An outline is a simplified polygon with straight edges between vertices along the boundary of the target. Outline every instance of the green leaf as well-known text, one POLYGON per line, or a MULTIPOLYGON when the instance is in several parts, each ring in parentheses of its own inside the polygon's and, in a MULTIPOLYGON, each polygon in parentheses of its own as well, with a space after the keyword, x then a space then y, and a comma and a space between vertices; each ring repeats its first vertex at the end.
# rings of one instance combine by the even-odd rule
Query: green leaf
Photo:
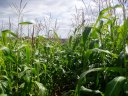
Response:
POLYGON ((5 55, 9 55, 10 53, 10 49, 7 47, 4 46, 1 48, 0 49, 4 54, 5 55))
POLYGON ((89 48, 92 49, 96 47, 94 46, 98 46, 99 42, 99 40, 97 39, 92 39, 90 43, 89 48))
POLYGON ((31 52, 31 48, 29 44, 22 44, 22 45, 17 48, 17 49, 19 52, 23 49, 25 49, 26 55, 26 61, 29 65, 30 61, 31 52))
POLYGON ((27 46, 25 47, 26 51, 26 60, 29 65, 30 62, 30 57, 31 51, 29 46, 27 46))
POLYGON ((85 47, 87 40, 91 31, 91 27, 85 27, 83 33, 82 34, 82 38, 84 46, 85 47))
POLYGON ((110 51, 97 48, 92 49, 93 52, 100 52, 112 55, 115 59, 116 57, 117 59, 118 55, 111 52, 110 51))
POLYGON ((25 77, 25 76, 29 71, 31 68, 25 65, 24 66, 23 65, 24 69, 23 71, 19 73, 19 78, 25 77))
POLYGON ((96 36, 98 36, 96 35, 96 31, 95 30, 96 30, 96 27, 99 21, 100 21, 101 19, 108 19, 110 15, 111 16, 110 14, 107 13, 109 10, 112 10, 112 9, 119 8, 119 7, 123 7, 121 5, 115 5, 114 7, 108 7, 108 8, 104 9, 99 13, 98 19, 96 20, 96 22, 93 27, 93 26, 92 35, 94 35, 95 34, 96 36), (106 14, 106 16, 104 16, 106 14), (106 13, 107 13, 107 14, 106 13))
POLYGON ((124 84, 126 80, 126 78, 122 76, 118 76, 120 77, 116 77, 108 83, 105 91, 105 96, 120 96, 120 92, 123 88, 124 84))
POLYGON ((124 90, 127 95, 128 95, 128 78, 124 85, 124 90))
POLYGON ((92 72, 105 71, 111 71, 118 72, 122 72, 123 69, 124 73, 126 69, 122 68, 114 67, 107 67, 105 68, 94 68, 90 70, 86 71, 81 74, 76 88, 75 93, 79 95, 75 95, 78 96, 79 96, 80 92, 80 89, 83 83, 84 80, 86 83, 86 75, 92 72))
POLYGON ((17 35, 13 32, 10 30, 4 30, 3 29, 2 34, 8 34, 6 33, 13 35, 11 36, 17 37, 17 35))
POLYGON ((8 34, 13 35, 11 36, 17 37, 17 35, 10 30, 3 30, 2 33, 2 40, 5 46, 7 42, 7 38, 8 34))
POLYGON ((7 96, 7 94, 0 94, 0 96, 7 96))
POLYGON ((25 25, 33 24, 34 23, 28 22, 21 22, 18 24, 25 25))
POLYGON ((88 89, 83 86, 81 86, 80 90, 82 93, 86 93, 90 94, 88 93, 93 94, 91 93, 97 94, 101 94, 103 93, 98 90, 94 90, 88 89))
POLYGON ((116 8, 123 7, 120 5, 115 5, 114 7, 110 7, 112 6, 105 8, 107 9, 103 9, 99 14, 99 16, 96 22, 96 24, 97 24, 99 20, 103 17, 104 17, 104 14, 108 12, 108 11, 116 8))
POLYGON ((17 51, 19 51, 26 47, 27 45, 28 44, 24 44, 20 45, 17 49, 17 51))
POLYGON ((72 45, 72 42, 73 38, 71 35, 68 42, 69 43, 69 47, 73 46, 72 45))
POLYGON ((46 77, 47 68, 46 64, 43 64, 43 65, 45 76, 46 77))
POLYGON ((47 91, 45 87, 44 88, 43 84, 37 81, 33 82, 36 84, 39 89, 39 96, 46 96, 47 91))
POLYGON ((76 95, 74 96, 79 96, 80 94, 80 89, 82 85, 84 78, 86 82, 86 78, 85 78, 87 74, 91 73, 92 72, 102 71, 106 69, 104 68, 95 68, 90 70, 89 70, 82 73, 80 76, 76 89, 75 93, 76 95))

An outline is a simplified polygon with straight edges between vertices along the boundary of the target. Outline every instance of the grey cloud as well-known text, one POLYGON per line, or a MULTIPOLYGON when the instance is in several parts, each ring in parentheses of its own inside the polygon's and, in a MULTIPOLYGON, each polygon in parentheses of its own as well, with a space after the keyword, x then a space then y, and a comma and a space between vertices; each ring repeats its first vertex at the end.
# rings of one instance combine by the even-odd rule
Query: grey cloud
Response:
POLYGON ((7 0, 0 0, 0 8, 4 8, 9 6, 9 1, 7 0))
MULTIPOLYGON (((57 18, 60 22, 59 23, 60 27, 60 31, 62 32, 59 32, 64 34, 59 34, 63 37, 67 36, 68 30, 70 30, 70 27, 69 26, 71 23, 72 14, 75 13, 75 9, 74 11, 75 5, 75 1, 78 1, 76 0, 23 0, 23 4, 28 1, 27 8, 26 6, 25 11, 29 11, 31 12, 24 13, 24 18, 27 20, 34 20, 32 19, 37 18, 41 19, 44 16, 48 16, 50 12, 52 15, 53 19, 57 18)), ((20 0, 0 0, 0 20, 2 20, 2 18, 7 21, 9 16, 11 16, 13 20, 14 18, 15 20, 17 19, 15 15, 14 10, 13 11, 10 7, 9 9, 9 4, 15 3, 15 4, 19 5, 20 0)), ((92 15, 90 11, 86 13, 88 14, 86 15, 92 15)), ((87 2, 89 2, 89 0, 84 0, 87 2)))

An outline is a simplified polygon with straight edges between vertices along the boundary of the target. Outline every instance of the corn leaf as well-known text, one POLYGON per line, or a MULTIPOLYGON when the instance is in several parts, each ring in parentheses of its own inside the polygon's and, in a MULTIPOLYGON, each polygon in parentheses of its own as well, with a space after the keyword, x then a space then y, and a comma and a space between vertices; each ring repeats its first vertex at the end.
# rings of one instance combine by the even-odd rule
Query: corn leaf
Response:
POLYGON ((120 96, 120 92, 123 88, 124 84, 126 80, 126 78, 122 76, 118 76, 120 77, 116 77, 108 83, 105 91, 105 96, 120 96))
POLYGON ((43 85, 43 84, 37 81, 35 81, 35 83, 37 86, 39 90, 39 96, 46 96, 46 89, 43 85))
POLYGON ((25 25, 33 24, 34 23, 28 22, 21 22, 18 24, 25 25))
POLYGON ((7 94, 0 94, 0 96, 7 96, 7 94))

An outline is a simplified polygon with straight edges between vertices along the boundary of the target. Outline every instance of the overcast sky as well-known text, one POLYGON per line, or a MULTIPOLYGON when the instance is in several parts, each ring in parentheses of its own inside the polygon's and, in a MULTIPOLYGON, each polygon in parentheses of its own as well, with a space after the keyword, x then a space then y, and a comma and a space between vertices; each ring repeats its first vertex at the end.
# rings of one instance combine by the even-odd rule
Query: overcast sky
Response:
MULTIPOLYGON (((52 19, 53 21, 58 20, 59 29, 58 34, 63 38, 64 38, 68 37, 70 29, 72 22, 73 17, 75 13, 75 6, 78 10, 79 9, 85 8, 84 4, 81 1, 83 0, 23 0, 24 4, 25 2, 29 2, 24 10, 24 21, 29 21, 34 22, 36 18, 40 20, 44 18, 46 18, 50 16, 51 13, 52 19)), ((14 9, 10 7, 10 4, 14 3, 14 4, 18 5, 20 1, 21 0, 0 0, 0 23, 3 22, 8 22, 8 18, 10 17, 12 22, 17 22, 17 19, 16 14, 14 9)), ((93 21, 93 17, 96 18, 96 16, 94 16, 91 12, 92 9, 95 13, 95 11, 98 10, 97 5, 93 2, 92 1, 94 0, 84 0, 87 8, 85 9, 87 9, 85 13, 85 19, 88 19, 89 21, 90 17, 93 21)))

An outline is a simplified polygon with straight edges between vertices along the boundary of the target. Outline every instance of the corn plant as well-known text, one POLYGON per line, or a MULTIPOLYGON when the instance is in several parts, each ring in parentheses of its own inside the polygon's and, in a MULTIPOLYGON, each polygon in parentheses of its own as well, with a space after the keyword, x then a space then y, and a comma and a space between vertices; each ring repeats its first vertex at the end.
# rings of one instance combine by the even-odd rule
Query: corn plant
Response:
POLYGON ((5 96, 65 96, 123 96, 127 96, 128 88, 128 64, 127 66, 128 60, 128 46, 127 41, 128 41, 127 37, 128 35, 127 31, 128 19, 125 19, 122 25, 117 24, 118 17, 114 15, 115 16, 111 15, 108 11, 121 7, 122 9, 122 5, 117 5, 113 7, 111 6, 107 8, 100 11, 98 18, 93 26, 86 26, 83 24, 79 25, 75 30, 74 33, 78 33, 72 36, 66 41, 62 44, 60 39, 56 33, 54 33, 54 38, 46 38, 42 36, 34 36, 35 32, 35 26, 30 22, 20 22, 19 25, 25 26, 30 24, 33 26, 32 35, 31 37, 27 38, 20 37, 10 30, 5 30, 1 31, 0 44, 0 95, 5 96))

